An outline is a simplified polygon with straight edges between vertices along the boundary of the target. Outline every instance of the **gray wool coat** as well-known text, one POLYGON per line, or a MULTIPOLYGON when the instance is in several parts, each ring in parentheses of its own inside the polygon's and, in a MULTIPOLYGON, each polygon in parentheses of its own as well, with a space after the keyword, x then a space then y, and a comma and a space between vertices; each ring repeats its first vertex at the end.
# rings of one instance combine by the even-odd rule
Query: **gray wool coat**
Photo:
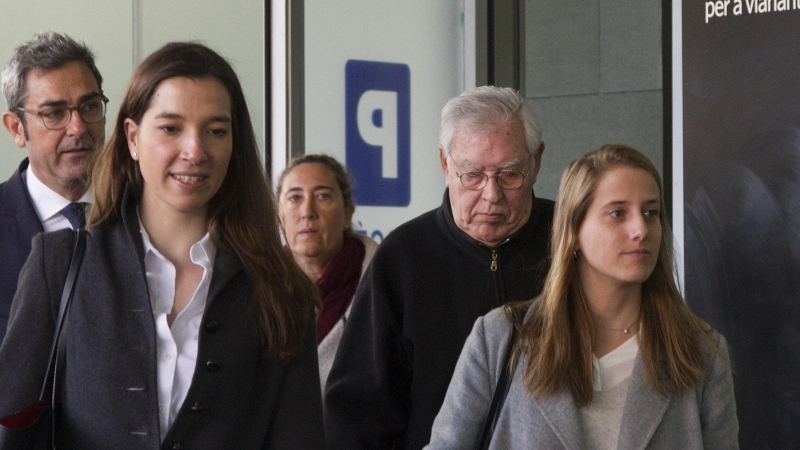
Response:
MULTIPOLYGON (((86 252, 76 286, 66 332, 66 367, 63 384, 62 420, 57 429, 59 448, 102 449, 147 449, 170 448, 209 449, 233 448, 242 449, 325 448, 314 324, 311 320, 302 351, 288 362, 262 356, 257 338, 257 320, 251 305, 252 284, 237 257, 218 249, 199 337, 197 364, 187 396, 163 443, 159 438, 156 335, 143 262, 142 241, 134 205, 128 205, 122 223, 90 229, 87 237, 86 252)), ((0 351, 0 417, 4 417, 36 401, 43 378, 61 292, 65 279, 74 236, 71 229, 37 235, 33 242, 33 250, 20 275, 19 288, 12 307, 9 329, 0 351)))
MULTIPOLYGON (((626 450, 647 449, 738 449, 738 422, 736 414, 731 367, 706 344, 706 373, 693 391, 682 395, 666 397, 659 394, 645 376, 644 363, 637 356, 623 412, 618 448, 626 450)), ((468 449, 476 447, 500 372, 505 349, 510 337, 511 325, 498 308, 477 320, 461 354, 444 403, 434 422, 431 442, 425 449, 468 449)), ((521 357, 496 427, 489 449, 585 449, 580 413, 569 392, 538 398, 531 397, 523 386, 522 381, 526 359, 521 357)), ((714 342, 727 359, 727 347, 724 337, 714 332, 714 342)))

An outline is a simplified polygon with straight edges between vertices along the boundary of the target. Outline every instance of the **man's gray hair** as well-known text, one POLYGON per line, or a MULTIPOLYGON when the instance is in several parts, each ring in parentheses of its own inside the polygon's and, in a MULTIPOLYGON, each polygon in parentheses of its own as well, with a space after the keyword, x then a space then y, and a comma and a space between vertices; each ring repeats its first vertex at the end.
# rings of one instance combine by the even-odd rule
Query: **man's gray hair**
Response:
POLYGON ((102 89, 102 77, 95 64, 93 52, 83 43, 79 43, 70 37, 56 32, 49 31, 47 32, 37 33, 31 41, 21 45, 16 48, 10 61, 3 71, 0 82, 8 110, 17 112, 24 124, 24 116, 18 109, 27 102, 26 80, 28 73, 35 69, 40 74, 53 69, 59 68, 73 61, 83 62, 90 69, 96 80, 99 89, 102 89))
POLYGON ((542 135, 542 127, 527 106, 523 97, 515 89, 490 86, 481 86, 467 91, 449 101, 442 110, 439 140, 439 144, 449 157, 453 140, 456 134, 463 131, 490 133, 502 126, 510 120, 519 119, 524 127, 527 150, 530 156, 534 156, 541 143, 542 135))

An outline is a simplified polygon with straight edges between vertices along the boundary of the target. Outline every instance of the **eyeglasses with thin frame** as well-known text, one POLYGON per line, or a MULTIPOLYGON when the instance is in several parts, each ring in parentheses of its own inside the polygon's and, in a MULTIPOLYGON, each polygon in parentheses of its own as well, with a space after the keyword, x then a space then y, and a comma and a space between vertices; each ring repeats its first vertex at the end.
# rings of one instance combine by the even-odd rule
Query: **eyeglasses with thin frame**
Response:
MULTIPOLYGON (((496 181, 502 190, 514 190, 520 188, 528 174, 516 171, 501 171, 492 176, 496 181)), ((462 186, 469 190, 480 190, 484 188, 488 182, 490 176, 482 172, 467 172, 462 174, 456 173, 461 182, 462 186)))
POLYGON ((17 109, 21 111, 39 116, 47 129, 54 130, 59 130, 64 128, 69 124, 73 111, 76 111, 82 120, 87 123, 94 123, 104 119, 106 112, 106 104, 110 100, 101 94, 85 101, 74 107, 60 106, 52 107, 48 107, 40 111, 36 111, 18 107, 17 109))

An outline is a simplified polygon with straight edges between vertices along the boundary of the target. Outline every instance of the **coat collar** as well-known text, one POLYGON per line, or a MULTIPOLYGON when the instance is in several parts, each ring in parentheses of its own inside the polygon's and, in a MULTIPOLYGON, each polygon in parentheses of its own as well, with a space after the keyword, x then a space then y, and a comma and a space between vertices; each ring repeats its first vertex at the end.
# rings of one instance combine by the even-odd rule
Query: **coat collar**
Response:
POLYGON ((121 204, 121 212, 120 216, 127 236, 133 244, 137 257, 141 265, 142 273, 145 273, 144 262, 144 246, 139 225, 139 220, 137 210, 137 204, 131 192, 129 184, 126 184, 123 192, 121 204))
MULTIPOLYGON (((632 374, 621 421, 621 426, 617 449, 645 449, 662 420, 672 398, 666 397, 658 392, 648 378, 641 356, 637 356, 632 374)), ((580 413, 569 391, 565 390, 558 394, 532 398, 533 402, 566 449, 571 450, 579 450, 585 448, 580 413)))
POLYGON ((539 409, 542 415, 558 437, 565 449, 570 450, 580 450, 584 448, 583 435, 580 413, 572 397, 571 393, 566 389, 557 394, 538 397, 534 397, 533 402, 539 409))
MULTIPOLYGON (((622 427, 620 431, 618 448, 631 449, 645 449, 659 425, 671 401, 671 397, 665 397, 657 391, 647 375, 641 355, 637 357, 631 377, 629 390, 627 395, 621 423, 622 427)), ((666 370, 662 370, 660 376, 668 377, 666 370)))
POLYGON ((223 248, 218 248, 207 299, 207 308, 212 301, 219 296, 224 288, 243 268, 241 262, 232 254, 227 251, 223 248))
MULTIPOLYGON (((436 210, 436 215, 437 221, 447 236, 454 244, 470 253, 479 260, 483 260, 489 250, 486 246, 480 243, 462 230, 458 226, 455 222, 449 195, 449 188, 446 188, 443 197, 443 201, 441 207, 436 210)), ((508 242, 515 242, 520 235, 530 235, 545 215, 541 210, 533 191, 531 191, 532 203, 530 214, 523 226, 519 229, 507 237, 507 241, 497 247, 498 252, 505 248, 508 242)))

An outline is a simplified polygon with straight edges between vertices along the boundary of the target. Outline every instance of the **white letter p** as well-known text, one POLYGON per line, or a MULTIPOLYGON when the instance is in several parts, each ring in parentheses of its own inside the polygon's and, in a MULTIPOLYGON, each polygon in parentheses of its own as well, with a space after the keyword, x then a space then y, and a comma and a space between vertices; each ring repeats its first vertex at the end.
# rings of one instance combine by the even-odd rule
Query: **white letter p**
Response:
POLYGON ((397 109, 397 93, 393 91, 368 90, 361 95, 357 108, 357 123, 360 135, 365 142, 371 145, 382 147, 382 178, 398 178, 397 109))

